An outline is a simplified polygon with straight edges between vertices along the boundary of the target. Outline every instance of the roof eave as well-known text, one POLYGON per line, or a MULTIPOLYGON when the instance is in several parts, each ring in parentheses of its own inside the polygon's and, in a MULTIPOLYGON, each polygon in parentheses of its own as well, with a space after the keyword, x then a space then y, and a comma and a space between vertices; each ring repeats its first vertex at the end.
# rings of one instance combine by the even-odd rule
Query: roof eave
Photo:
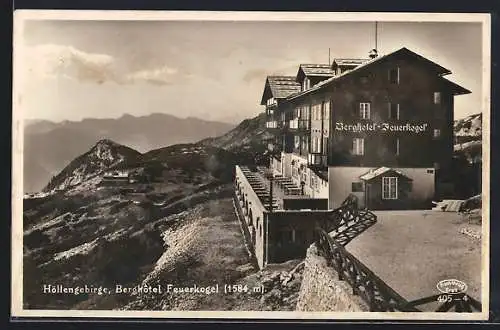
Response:
MULTIPOLYGON (((264 90, 262 96, 260 105, 265 105, 267 100, 264 99, 266 94, 266 90, 269 88, 270 89, 269 79, 267 77, 266 80, 264 90)), ((271 93, 272 95, 272 90, 271 93)))

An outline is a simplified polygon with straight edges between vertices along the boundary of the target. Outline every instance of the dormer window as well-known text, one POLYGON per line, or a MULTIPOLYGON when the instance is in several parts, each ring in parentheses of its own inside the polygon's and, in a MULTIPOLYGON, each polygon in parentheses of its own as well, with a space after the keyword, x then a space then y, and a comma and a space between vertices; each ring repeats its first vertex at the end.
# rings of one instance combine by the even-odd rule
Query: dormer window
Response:
POLYGON ((304 91, 310 88, 310 82, 309 78, 306 77, 303 82, 302 86, 302 90, 304 91))
POLYGON ((272 97, 267 100, 267 105, 270 106, 276 104, 276 101, 274 97, 272 97))

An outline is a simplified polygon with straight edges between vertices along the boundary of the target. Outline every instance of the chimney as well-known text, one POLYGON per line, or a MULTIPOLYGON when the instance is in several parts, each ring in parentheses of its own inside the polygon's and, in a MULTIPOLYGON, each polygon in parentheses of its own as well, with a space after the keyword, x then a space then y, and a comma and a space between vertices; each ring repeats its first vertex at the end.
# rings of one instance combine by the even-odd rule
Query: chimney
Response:
POLYGON ((370 59, 374 59, 374 58, 378 57, 378 54, 376 49, 372 49, 369 53, 369 57, 370 59))

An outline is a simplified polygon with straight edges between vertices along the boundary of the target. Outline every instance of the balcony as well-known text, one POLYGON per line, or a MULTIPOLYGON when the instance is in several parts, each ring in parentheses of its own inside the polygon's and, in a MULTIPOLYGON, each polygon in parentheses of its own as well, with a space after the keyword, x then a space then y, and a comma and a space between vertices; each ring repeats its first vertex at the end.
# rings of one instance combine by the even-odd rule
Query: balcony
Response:
POLYGON ((327 166, 327 155, 324 155, 320 153, 309 153, 308 156, 308 164, 311 168, 312 167, 322 168, 327 166))
POLYGON ((291 130, 299 132, 309 132, 309 122, 308 120, 304 120, 294 119, 295 120, 290 120, 288 123, 290 131, 291 130))
POLYGON ((267 121, 266 124, 266 128, 271 129, 276 129, 280 127, 278 126, 280 126, 278 121, 267 121))

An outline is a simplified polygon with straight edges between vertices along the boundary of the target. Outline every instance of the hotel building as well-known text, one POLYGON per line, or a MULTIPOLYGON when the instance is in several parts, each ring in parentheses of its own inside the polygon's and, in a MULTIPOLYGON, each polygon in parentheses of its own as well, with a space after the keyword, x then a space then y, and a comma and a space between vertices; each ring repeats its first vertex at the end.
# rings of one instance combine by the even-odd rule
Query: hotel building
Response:
POLYGON ((361 206, 370 209, 409 209, 430 207, 432 199, 439 198, 439 172, 446 170, 452 158, 453 146, 454 97, 469 91, 445 78, 451 71, 405 48, 379 57, 373 49, 368 59, 334 59, 331 65, 321 64, 301 64, 295 76, 269 76, 266 81, 261 104, 265 106, 268 120, 266 125, 277 137, 271 147, 273 156, 270 165, 275 175, 289 177, 305 195, 315 198, 327 198, 329 209, 337 207, 351 193, 358 197, 361 206))
POLYGON ((357 197, 358 207, 373 210, 385 210, 430 208, 432 200, 440 196, 440 171, 446 171, 452 160, 453 146, 454 97, 471 92, 445 78, 451 71, 405 48, 401 48, 380 58, 374 49, 366 59, 334 59, 331 64, 300 64, 296 76, 269 76, 266 80, 261 101, 267 115, 266 125, 275 137, 270 146, 271 159, 269 168, 236 166, 235 175, 235 207, 248 243, 260 268, 264 268, 268 264, 304 257, 306 250, 314 240, 318 226, 326 230, 334 228, 340 205, 350 194, 357 197))

